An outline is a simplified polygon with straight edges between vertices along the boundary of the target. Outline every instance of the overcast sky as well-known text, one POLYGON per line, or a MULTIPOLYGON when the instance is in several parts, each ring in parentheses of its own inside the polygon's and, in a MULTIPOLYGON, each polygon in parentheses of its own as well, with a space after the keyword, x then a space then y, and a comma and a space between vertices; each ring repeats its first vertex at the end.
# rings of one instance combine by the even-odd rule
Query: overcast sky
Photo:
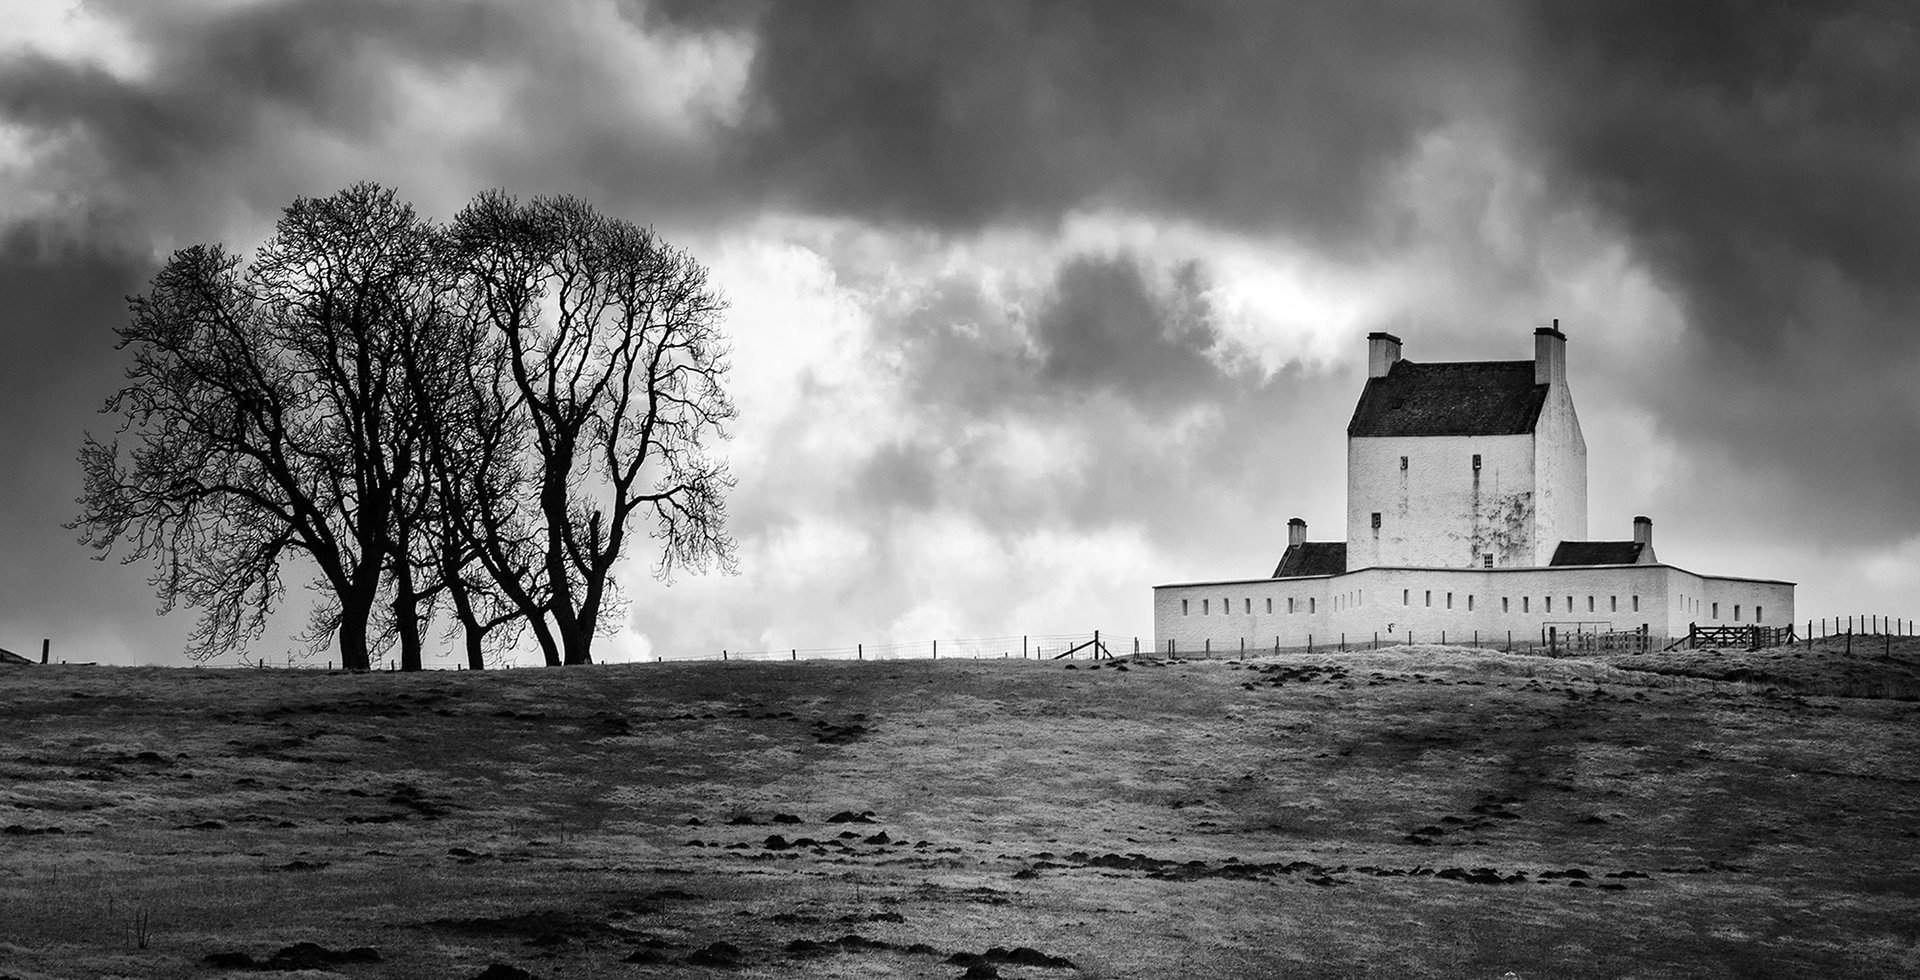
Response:
POLYGON ((1908 3, 1085 3, 431 2, 0 2, 0 17, 0 646, 31 653, 45 635, 67 659, 178 663, 191 612, 158 619, 145 567, 95 563, 61 524, 76 513, 78 445, 125 366, 111 332, 169 251, 203 241, 251 249, 291 200, 374 179, 442 220, 480 190, 578 194, 691 250, 730 299, 739 426, 725 449, 740 483, 731 503, 741 574, 652 582, 643 553, 629 571, 630 627, 605 658, 1094 629, 1147 635, 1152 584, 1269 574, 1298 515, 1318 540, 1344 536, 1344 429, 1364 379, 1366 332, 1395 331, 1413 360, 1528 359, 1533 326, 1559 317, 1589 456, 1591 538, 1627 538, 1635 513, 1654 518, 1660 558, 1694 571, 1797 580, 1800 617, 1920 611, 1920 25, 1908 3))

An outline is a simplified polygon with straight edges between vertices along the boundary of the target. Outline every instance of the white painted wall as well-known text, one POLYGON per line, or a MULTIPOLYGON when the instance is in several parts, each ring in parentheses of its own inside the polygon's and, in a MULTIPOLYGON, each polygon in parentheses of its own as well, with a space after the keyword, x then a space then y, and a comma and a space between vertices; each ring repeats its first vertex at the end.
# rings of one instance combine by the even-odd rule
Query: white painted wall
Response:
POLYGON ((1171 639, 1179 651, 1229 651, 1303 647, 1310 641, 1317 647, 1371 643, 1377 632, 1382 642, 1455 642, 1504 640, 1510 631, 1517 643, 1536 640, 1545 627, 1630 630, 1645 624, 1656 639, 1686 634, 1688 623, 1731 625, 1734 605, 1739 605, 1743 624, 1753 624, 1755 608, 1762 610, 1761 625, 1783 626, 1793 622, 1793 586, 1789 583, 1702 576, 1666 565, 1456 569, 1378 567, 1331 577, 1299 579, 1260 579, 1162 586, 1155 589, 1155 649, 1164 654, 1171 639), (1701 603, 1698 618, 1689 614, 1683 598, 1701 603), (1720 620, 1710 618, 1713 602, 1720 602, 1720 620))
POLYGON ((1536 454, 1532 435, 1486 436, 1369 437, 1348 439, 1348 570, 1379 566, 1480 567, 1483 554, 1494 553, 1496 567, 1546 564, 1536 558, 1534 522, 1536 454), (1372 528, 1372 514, 1381 514, 1381 528, 1372 528), (1480 469, 1473 468, 1473 456, 1481 456, 1480 469))
POLYGON ((1586 448, 1569 390, 1563 379, 1551 386, 1536 425, 1533 439, 1535 487, 1534 550, 1532 564, 1546 566, 1560 541, 1587 541, 1587 461, 1586 448))

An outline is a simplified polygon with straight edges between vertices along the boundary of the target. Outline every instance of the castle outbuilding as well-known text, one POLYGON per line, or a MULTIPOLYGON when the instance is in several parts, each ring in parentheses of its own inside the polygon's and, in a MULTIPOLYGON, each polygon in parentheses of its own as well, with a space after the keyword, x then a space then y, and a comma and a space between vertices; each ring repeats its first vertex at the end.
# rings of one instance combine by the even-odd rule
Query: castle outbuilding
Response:
POLYGON ((1587 454, 1566 376, 1566 337, 1555 324, 1535 329, 1533 360, 1421 363, 1403 358, 1400 338, 1381 332, 1369 334, 1368 378, 1348 428, 1347 541, 1310 541, 1303 519, 1289 521, 1287 545, 1271 577, 1155 586, 1155 644, 1175 652, 1417 642, 1537 643, 1542 637, 1643 636, 1648 643, 1687 633, 1690 624, 1786 627, 1794 621, 1792 582, 1697 574, 1657 560, 1650 518, 1636 517, 1628 540, 1587 541, 1587 454))

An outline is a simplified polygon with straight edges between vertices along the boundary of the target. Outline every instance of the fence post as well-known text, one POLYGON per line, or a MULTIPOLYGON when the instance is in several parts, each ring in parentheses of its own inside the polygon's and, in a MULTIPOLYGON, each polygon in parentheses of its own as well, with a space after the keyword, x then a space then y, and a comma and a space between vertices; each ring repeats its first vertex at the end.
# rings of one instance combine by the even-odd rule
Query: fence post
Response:
POLYGON ((1342 653, 1346 652, 1346 646, 1344 632, 1340 633, 1340 649, 1342 653))
POLYGON ((932 659, 937 660, 938 658, 938 642, 937 639, 932 642, 932 659))
POLYGON ((1028 637, 1024 634, 1022 637, 1022 651, 1023 659, 1028 658, 1028 637))
POLYGON ((1203 651, 1205 659, 1210 659, 1210 637, 1203 640, 1203 651))
POLYGON ((1557 626, 1548 626, 1547 632, 1550 657, 1557 657, 1557 626))
POLYGON ((1312 635, 1310 632, 1307 636, 1307 651, 1310 655, 1313 650, 1313 640, 1312 635))
POLYGON ((723 661, 726 661, 728 658, 728 654, 727 650, 723 649, 723 661))
POLYGON ((1373 649, 1377 652, 1379 644, 1379 635, 1377 629, 1373 634, 1373 649))
POLYGON ((856 652, 857 660, 864 661, 864 656, 863 643, 857 643, 856 652))
POLYGON ((1240 658, 1244 660, 1245 658, 1245 636, 1239 637, 1240 658))
POLYGON ((790 648, 790 660, 797 661, 797 648, 790 648))

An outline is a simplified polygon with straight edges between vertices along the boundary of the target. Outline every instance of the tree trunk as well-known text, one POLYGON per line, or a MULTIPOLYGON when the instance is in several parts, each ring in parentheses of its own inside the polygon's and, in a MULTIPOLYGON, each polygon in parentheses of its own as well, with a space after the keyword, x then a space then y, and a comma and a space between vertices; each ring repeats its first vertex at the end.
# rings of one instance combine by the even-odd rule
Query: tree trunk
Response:
POLYGON ((461 625, 467 652, 468 668, 472 670, 485 670, 483 641, 486 631, 480 627, 473 609, 470 597, 465 586, 460 583, 457 569, 451 572, 442 571, 454 605, 456 616, 461 625))
POLYGON ((349 607, 344 609, 338 633, 338 640, 342 668, 351 671, 367 671, 371 669, 367 632, 368 608, 362 608, 357 612, 349 607))
POLYGON ((562 661, 559 647, 543 612, 529 618, 529 623, 541 648, 546 666, 560 666, 562 661))
POLYGON ((397 586, 398 595, 394 604, 397 631, 399 635, 401 670, 410 672, 423 670, 422 655, 421 624, 416 598, 411 594, 409 574, 397 586))
POLYGON ((592 636, 592 630, 577 621, 571 629, 565 630, 562 634, 564 646, 564 665, 583 665, 592 663, 590 652, 592 636))

